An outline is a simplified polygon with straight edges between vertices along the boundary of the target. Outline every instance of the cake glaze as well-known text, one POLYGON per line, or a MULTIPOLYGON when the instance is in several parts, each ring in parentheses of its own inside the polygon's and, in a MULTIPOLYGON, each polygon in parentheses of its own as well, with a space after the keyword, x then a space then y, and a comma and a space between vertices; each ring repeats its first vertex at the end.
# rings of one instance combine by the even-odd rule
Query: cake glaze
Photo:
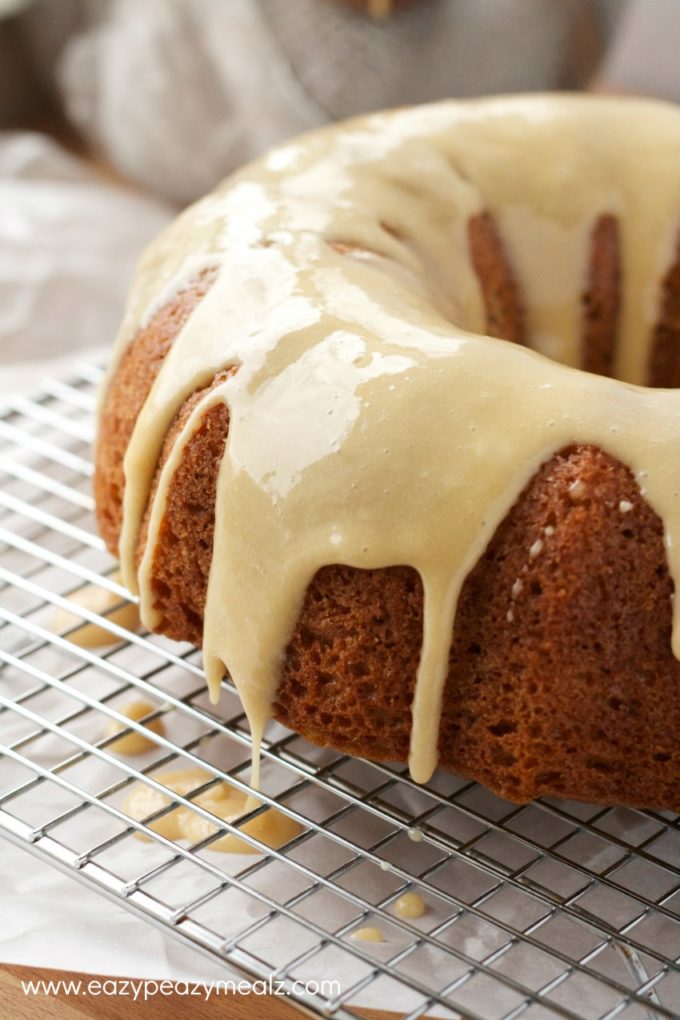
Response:
MULTIPOLYGON (((674 107, 649 101, 548 96, 451 103, 375 115, 305 136, 246 168, 181 216, 146 254, 131 296, 110 379, 136 334, 193 279, 205 282, 168 348, 127 445, 120 554, 127 586, 139 590, 143 620, 150 629, 163 628, 151 583, 153 561, 173 479, 199 426, 219 404, 228 407, 229 432, 216 486, 214 541, 205 609, 204 660, 213 698, 226 667, 239 689, 257 748, 274 699, 286 648, 311 581, 328 564, 373 570, 402 564, 418 571, 424 593, 422 649, 413 698, 409 764, 414 779, 426 782, 437 764, 439 721, 457 603, 463 583, 528 483, 551 457, 574 444, 593 446, 628 466, 644 498, 662 521, 668 566, 674 586, 680 569, 680 460, 680 393, 650 388, 663 282, 673 270, 680 212, 680 181, 673 168, 680 152, 680 114, 674 107), (605 358, 616 380, 583 372, 583 300, 592 238, 613 232, 623 287, 617 308, 615 348, 605 358), (490 299, 476 270, 470 223, 496 226, 523 300, 508 343, 490 337, 490 299), (196 399, 153 481, 167 432, 197 390, 196 399)), ((672 651, 680 653, 680 607, 673 605, 672 651)), ((529 558, 542 556, 544 537, 531 542, 529 558)))

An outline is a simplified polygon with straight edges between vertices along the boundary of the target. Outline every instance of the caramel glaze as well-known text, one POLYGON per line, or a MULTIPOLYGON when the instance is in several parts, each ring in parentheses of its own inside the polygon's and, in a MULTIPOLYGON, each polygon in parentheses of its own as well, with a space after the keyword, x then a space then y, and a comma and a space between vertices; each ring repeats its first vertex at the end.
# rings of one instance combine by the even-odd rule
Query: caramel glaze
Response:
MULTIPOLYGON (((140 625, 138 606, 134 603, 123 601, 121 595, 98 586, 88 584, 76 590, 67 597, 74 607, 73 613, 63 607, 55 607, 51 620, 52 629, 58 633, 66 630, 68 641, 85 648, 95 648, 113 644, 121 640, 117 635, 102 625, 85 621, 78 612, 78 608, 83 608, 104 617, 111 623, 130 631, 136 631, 140 625)), ((119 585, 121 581, 119 572, 115 571, 109 578, 119 585)))
MULTIPOLYGON (((108 749, 120 755, 132 756, 144 754, 153 750, 158 746, 152 738, 137 730, 132 730, 108 745, 108 749)), ((150 715, 156 711, 156 706, 144 699, 134 699, 121 708, 121 714, 134 721, 139 721, 150 715)), ((161 735, 165 735, 165 727, 162 717, 158 716, 143 723, 147 729, 161 735)), ((106 736, 112 736, 123 731, 125 727, 123 723, 112 718, 108 723, 106 730, 106 736)))
MULTIPOLYGON (((167 795, 140 781, 131 786, 122 809, 133 819, 146 822, 149 817, 173 804, 172 792, 186 797, 206 785, 206 790, 193 796, 193 803, 215 816, 215 823, 190 807, 178 806, 147 824, 151 830, 171 840, 185 839, 194 844, 207 840, 218 832, 220 820, 233 822, 262 806, 260 801, 224 782, 214 783, 214 775, 198 766, 156 774, 153 778, 168 790, 167 795)), ((267 808, 239 827, 241 831, 255 838, 266 847, 279 848, 302 832, 301 825, 274 808, 267 808)), ((230 831, 205 844, 211 851, 252 854, 260 852, 257 847, 230 831)), ((144 841, 151 837, 140 831, 135 834, 144 841)))
POLYGON ((420 917, 425 913, 426 907, 422 897, 414 891, 410 891, 401 895, 394 903, 394 910, 398 917, 409 919, 416 919, 420 917))
MULTIPOLYGON (((105 428, 119 375, 134 356, 135 333, 164 308, 189 308, 141 403, 125 454, 121 552, 125 581, 140 592, 143 620, 152 630, 163 622, 153 566, 173 487, 191 439, 218 415, 229 433, 215 481, 215 517, 204 616, 204 661, 214 698, 226 666, 237 686, 250 720, 256 749, 276 693, 284 654, 312 581, 333 563, 375 572, 411 569, 422 594, 422 645, 411 707, 409 762, 414 779, 427 781, 437 763, 440 725, 456 610, 463 584, 532 477, 561 450, 595 449, 627 466, 633 481, 661 522, 672 583, 680 571, 680 394, 646 388, 661 298, 659 282, 672 272, 680 207, 680 115, 674 107, 649 101, 536 96, 438 105, 368 117, 306 136, 245 169, 183 215, 147 253, 133 290, 102 412, 105 428), (514 321, 496 329, 499 313, 477 276, 471 224, 495 225, 511 270, 499 291, 515 288, 524 297, 514 321), (599 351, 597 366, 623 382, 576 370, 582 362, 583 310, 603 290, 587 260, 594 230, 612 250, 607 275, 618 295, 589 319, 617 343, 599 351), (200 304, 183 296, 187 280, 206 281, 200 304), (166 434, 183 414, 171 448, 163 451, 166 434), (484 334, 496 332, 518 342, 509 345, 484 334)), ((680 610, 674 604, 672 648, 680 652, 680 610)), ((527 558, 540 557, 545 538, 535 539, 527 558)))
POLYGON ((381 929, 374 927, 366 927, 355 930, 349 937, 355 940, 380 943, 384 941, 384 936, 381 929))

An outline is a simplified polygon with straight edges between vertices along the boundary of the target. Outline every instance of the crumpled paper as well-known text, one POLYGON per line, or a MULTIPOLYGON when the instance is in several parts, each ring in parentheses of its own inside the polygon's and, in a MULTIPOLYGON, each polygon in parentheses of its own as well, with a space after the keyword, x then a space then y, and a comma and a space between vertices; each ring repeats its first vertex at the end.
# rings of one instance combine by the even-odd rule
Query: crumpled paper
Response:
POLYGON ((2 906, 3 925, 0 934, 0 959, 5 963, 142 979, 203 981, 224 980, 232 973, 227 966, 205 959, 189 947, 182 945, 120 907, 102 899, 96 892, 75 886, 72 879, 4 840, 0 840, 0 871, 12 881, 3 883, 2 906))
POLYGON ((97 172, 46 137, 35 133, 8 133, 0 136, 0 362, 20 361, 59 354, 76 348, 111 342, 120 321, 129 284, 140 253, 175 214, 161 203, 104 180, 97 172))

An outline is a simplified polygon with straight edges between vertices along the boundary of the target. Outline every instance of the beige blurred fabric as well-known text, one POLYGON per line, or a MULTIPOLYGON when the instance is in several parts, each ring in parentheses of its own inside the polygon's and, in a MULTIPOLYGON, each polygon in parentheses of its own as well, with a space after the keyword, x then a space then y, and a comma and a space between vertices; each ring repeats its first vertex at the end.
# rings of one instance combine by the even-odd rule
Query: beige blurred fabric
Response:
POLYGON ((199 196, 235 167, 288 136, 335 119, 375 109, 448 97, 580 86, 586 82, 601 51, 591 0, 413 0, 385 21, 372 21, 366 14, 328 0, 146 0, 108 0, 88 28, 68 45, 61 64, 61 89, 70 115, 123 173, 142 186, 181 205, 199 196))
POLYGON ((680 0, 628 0, 616 34, 599 73, 599 81, 611 91, 624 91, 680 101, 680 0))

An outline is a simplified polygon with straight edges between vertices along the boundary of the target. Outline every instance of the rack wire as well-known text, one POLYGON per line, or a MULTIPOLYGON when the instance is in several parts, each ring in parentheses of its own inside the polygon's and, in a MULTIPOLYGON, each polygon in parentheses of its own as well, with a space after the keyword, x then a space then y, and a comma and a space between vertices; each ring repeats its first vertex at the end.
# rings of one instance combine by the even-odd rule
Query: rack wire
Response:
POLYGON ((680 1017, 680 827, 676 815, 548 800, 517 806, 451 774, 437 773, 428 787, 415 785, 402 765, 368 763, 315 747, 273 723, 264 741, 261 807, 233 824, 216 818, 194 798, 220 779, 248 792, 251 738, 237 695, 226 679, 219 707, 209 705, 197 650, 125 628, 68 598, 85 584, 106 590, 123 605, 129 596, 114 577, 115 564, 96 535, 90 491, 94 393, 102 373, 98 365, 78 364, 67 376, 46 381, 33 399, 7 397, 0 408, 0 835, 250 979, 272 976, 301 1005, 322 1016, 353 1017, 365 1006, 395 1009, 412 1019, 427 1015, 469 1020, 663 1018, 680 1017), (124 811, 125 796, 136 781, 167 794, 158 770, 200 765, 214 778, 188 795, 173 794, 169 808, 188 806, 218 827, 199 843, 174 842, 124 811), (270 805, 299 822, 301 833, 275 851, 241 827, 270 805), (110 719, 149 735, 155 749, 139 760, 117 754, 105 729, 110 719), (69 639, 85 622, 107 627, 112 643, 104 648, 83 647, 69 639), (394 912, 398 896, 417 890, 428 908, 419 919, 403 919, 394 912), (219 854, 210 845, 227 831, 239 834, 257 854, 219 854), (155 708, 140 724, 120 711, 131 694, 142 694, 155 708), (350 937, 364 926, 380 927, 385 941, 371 944, 350 937), (64 608, 80 616, 70 629, 55 624, 64 608), (143 728, 144 722, 163 717, 165 736, 143 728))

